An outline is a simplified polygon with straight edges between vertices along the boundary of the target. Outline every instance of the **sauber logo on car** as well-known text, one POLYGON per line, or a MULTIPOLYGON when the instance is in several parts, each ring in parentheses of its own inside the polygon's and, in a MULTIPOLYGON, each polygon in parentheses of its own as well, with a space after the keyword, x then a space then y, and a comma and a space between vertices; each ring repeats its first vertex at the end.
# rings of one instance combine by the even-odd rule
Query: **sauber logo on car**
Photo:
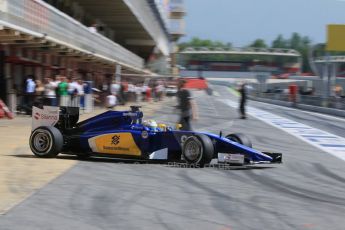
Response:
POLYGON ((106 134, 93 137, 89 139, 88 140, 89 145, 93 152, 108 154, 126 155, 139 156, 141 155, 141 151, 135 142, 133 137, 131 133, 112 133, 110 134, 106 134))

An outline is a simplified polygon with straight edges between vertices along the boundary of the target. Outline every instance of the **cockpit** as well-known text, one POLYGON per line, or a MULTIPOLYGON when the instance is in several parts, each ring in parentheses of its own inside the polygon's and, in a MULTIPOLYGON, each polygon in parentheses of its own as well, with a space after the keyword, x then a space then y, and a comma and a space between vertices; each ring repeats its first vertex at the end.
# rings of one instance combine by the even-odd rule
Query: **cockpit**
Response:
POLYGON ((168 125, 162 124, 158 124, 155 120, 149 119, 151 120, 146 120, 142 122, 142 125, 150 131, 156 132, 160 132, 171 131, 172 129, 173 128, 166 126, 168 125))
POLYGON ((158 124, 155 120, 151 119, 142 121, 143 114, 140 110, 140 106, 131 106, 131 112, 123 114, 129 116, 130 116, 132 120, 132 124, 131 125, 132 129, 138 130, 142 130, 143 129, 147 131, 156 132, 164 132, 173 130, 171 127, 164 124, 158 124))
POLYGON ((154 120, 144 120, 142 124, 142 125, 152 131, 158 131, 157 128, 158 130, 158 125, 156 121, 154 120))

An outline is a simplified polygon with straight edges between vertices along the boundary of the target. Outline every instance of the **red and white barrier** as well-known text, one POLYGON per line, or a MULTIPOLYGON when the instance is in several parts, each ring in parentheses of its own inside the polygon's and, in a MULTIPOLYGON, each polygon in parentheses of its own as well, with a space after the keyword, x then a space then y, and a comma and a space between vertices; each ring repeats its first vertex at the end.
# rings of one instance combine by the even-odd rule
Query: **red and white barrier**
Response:
POLYGON ((12 119, 14 118, 14 115, 13 114, 2 100, 0 100, 0 118, 2 118, 6 116, 7 118, 12 119))

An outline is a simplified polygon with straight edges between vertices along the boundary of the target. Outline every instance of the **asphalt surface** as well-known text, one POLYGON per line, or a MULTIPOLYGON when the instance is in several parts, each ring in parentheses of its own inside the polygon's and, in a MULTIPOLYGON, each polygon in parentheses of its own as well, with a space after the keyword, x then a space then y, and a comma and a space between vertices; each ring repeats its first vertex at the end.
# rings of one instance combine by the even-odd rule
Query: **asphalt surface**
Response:
MULTIPOLYGON (((271 167, 227 168, 212 168, 196 169, 175 167, 164 165, 121 163, 114 160, 99 160, 81 161, 67 172, 0 217, 0 230, 25 229, 29 230, 82 229, 214 229, 220 230, 253 229, 294 229, 345 230, 345 162, 322 151, 284 132, 251 117, 246 120, 240 120, 236 110, 222 103, 223 98, 237 100, 223 87, 216 87, 220 97, 212 97, 200 92, 194 93, 199 109, 199 120, 193 124, 196 130, 218 133, 221 129, 224 134, 238 132, 246 133, 252 140, 254 147, 260 150, 278 151, 284 153, 284 164, 271 167)), ((251 105, 278 115, 339 135, 345 135, 344 122, 340 119, 298 111, 294 111, 265 104, 250 103, 251 105)), ((173 110, 171 102, 159 113, 154 117, 158 120, 173 124, 178 119, 173 110)))
POLYGON ((345 137, 345 118, 331 116, 323 114, 304 111, 297 109, 289 108, 281 106, 273 105, 268 105, 267 103, 263 103, 252 101, 248 104, 255 107, 275 114, 304 124, 309 125, 315 128, 343 137, 345 137))

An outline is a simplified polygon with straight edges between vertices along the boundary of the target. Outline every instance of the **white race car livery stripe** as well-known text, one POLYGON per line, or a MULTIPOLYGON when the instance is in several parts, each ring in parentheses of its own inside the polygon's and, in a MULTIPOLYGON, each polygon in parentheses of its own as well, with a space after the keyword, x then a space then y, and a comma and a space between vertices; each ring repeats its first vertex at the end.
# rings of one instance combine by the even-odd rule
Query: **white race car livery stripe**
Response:
POLYGON ((150 159, 159 160, 167 160, 168 158, 168 148, 163 148, 165 149, 161 149, 154 152, 150 154, 150 159))
MULTIPOLYGON (((338 136, 316 128, 282 117, 253 107, 248 107, 248 114, 266 123, 284 131, 314 146, 345 161, 345 138, 338 136)), ((219 100, 224 103, 225 103, 231 107, 238 108, 238 103, 231 100, 219 100)))

